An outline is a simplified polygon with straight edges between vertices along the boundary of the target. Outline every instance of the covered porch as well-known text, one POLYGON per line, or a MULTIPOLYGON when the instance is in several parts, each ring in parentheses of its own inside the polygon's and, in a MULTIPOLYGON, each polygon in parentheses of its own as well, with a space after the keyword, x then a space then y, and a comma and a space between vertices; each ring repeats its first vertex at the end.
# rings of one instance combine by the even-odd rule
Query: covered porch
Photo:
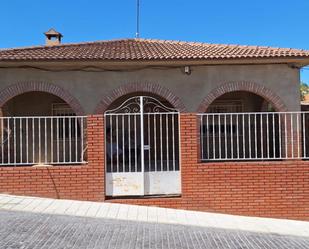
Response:
POLYGON ((86 134, 86 116, 77 116, 75 110, 65 101, 61 98, 50 93, 38 91, 32 91, 15 96, 9 100, 1 107, 0 128, 0 165, 4 166, 17 165, 43 165, 66 164, 78 164, 86 162, 86 151, 87 147, 86 134))

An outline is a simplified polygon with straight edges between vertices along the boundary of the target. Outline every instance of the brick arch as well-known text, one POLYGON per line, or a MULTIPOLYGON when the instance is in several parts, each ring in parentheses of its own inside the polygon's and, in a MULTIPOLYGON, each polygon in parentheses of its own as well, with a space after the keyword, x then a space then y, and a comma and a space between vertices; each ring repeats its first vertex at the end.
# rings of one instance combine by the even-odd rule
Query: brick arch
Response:
POLYGON ((83 109, 78 100, 74 97, 66 90, 61 87, 58 86, 50 83, 42 82, 19 82, 4 89, 0 91, 0 107, 1 107, 8 101, 14 97, 24 93, 37 91, 40 92, 44 92, 52 94, 60 98, 70 105, 70 106, 74 111, 77 115, 83 115, 85 114, 83 109))
POLYGON ((100 114, 104 113, 107 109, 114 101, 123 96, 136 92, 140 92, 151 93, 159 96, 165 99, 166 100, 177 109, 181 112, 185 112, 187 110, 186 109, 183 103, 179 97, 178 97, 167 88, 155 83, 143 82, 145 83, 131 83, 123 85, 113 90, 109 93, 105 95, 97 106, 95 110, 95 114, 100 114))
POLYGON ((197 110, 197 112, 205 112, 208 108, 211 103, 216 99, 226 93, 237 91, 245 91, 253 93, 263 98, 273 105, 276 111, 287 111, 287 108, 285 104, 278 95, 271 90, 262 85, 252 82, 229 82, 224 84, 223 84, 210 92, 204 99, 200 104, 197 110))

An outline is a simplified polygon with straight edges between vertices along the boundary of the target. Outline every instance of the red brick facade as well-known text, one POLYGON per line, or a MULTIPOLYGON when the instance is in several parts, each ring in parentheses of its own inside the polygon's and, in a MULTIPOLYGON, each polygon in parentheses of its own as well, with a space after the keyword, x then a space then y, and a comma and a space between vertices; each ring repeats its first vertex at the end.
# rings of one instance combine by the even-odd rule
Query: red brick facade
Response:
MULTIPOLYGON (((105 200, 110 202, 127 203, 146 205, 150 205, 235 214, 294 219, 309 220, 309 162, 305 161, 249 162, 202 163, 198 162, 198 139, 196 114, 181 114, 181 161, 182 183, 182 195, 178 197, 114 199, 105 200)), ((88 164, 75 166, 59 166, 39 168, 27 167, 0 167, 0 192, 16 194, 85 200, 104 201, 104 150, 103 117, 98 115, 88 117, 88 164)))

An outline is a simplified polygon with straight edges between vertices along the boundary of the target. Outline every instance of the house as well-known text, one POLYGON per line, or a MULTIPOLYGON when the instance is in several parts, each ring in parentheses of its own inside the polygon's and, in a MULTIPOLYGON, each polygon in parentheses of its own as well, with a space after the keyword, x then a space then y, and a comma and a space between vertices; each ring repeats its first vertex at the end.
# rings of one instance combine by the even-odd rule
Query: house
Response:
POLYGON ((301 68, 309 63, 309 51, 294 49, 139 39, 126 39, 70 44, 61 44, 62 34, 53 29, 45 33, 47 45, 41 46, 0 50, 0 104, 2 116, 0 120, 0 192, 4 193, 84 200, 117 202, 249 215, 309 220, 309 164, 308 113, 301 112, 299 90, 301 68))

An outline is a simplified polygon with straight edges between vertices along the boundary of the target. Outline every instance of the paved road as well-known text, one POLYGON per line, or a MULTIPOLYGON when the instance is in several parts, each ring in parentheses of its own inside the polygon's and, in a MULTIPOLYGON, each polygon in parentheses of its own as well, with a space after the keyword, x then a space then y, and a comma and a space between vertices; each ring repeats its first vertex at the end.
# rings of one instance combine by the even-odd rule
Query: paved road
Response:
POLYGON ((249 248, 268 248, 273 249, 278 248, 282 249, 305 248, 309 248, 309 237, 299 237, 295 236, 260 233, 223 229, 192 226, 129 221, 116 220, 110 219, 69 216, 0 210, 0 248, 10 249, 11 248, 33 248, 41 249, 50 248, 116 248, 130 249, 141 248, 162 248, 166 249, 171 248, 179 249, 186 248, 228 248, 232 249, 249 248))

